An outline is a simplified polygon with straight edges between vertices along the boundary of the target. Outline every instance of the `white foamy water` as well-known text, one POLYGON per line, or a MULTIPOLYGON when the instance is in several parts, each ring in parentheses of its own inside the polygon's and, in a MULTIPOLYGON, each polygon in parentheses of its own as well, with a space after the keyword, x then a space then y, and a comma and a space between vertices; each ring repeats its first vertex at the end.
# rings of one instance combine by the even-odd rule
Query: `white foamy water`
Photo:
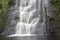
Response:
POLYGON ((16 34, 22 34, 20 35, 27 34, 45 34, 43 33, 47 30, 44 30, 45 24, 44 26, 44 19, 43 18, 44 14, 43 13, 44 11, 43 10, 45 9, 41 10, 42 8, 41 7, 43 6, 42 2, 42 0, 20 0, 19 11, 20 15, 19 16, 20 20, 19 18, 20 21, 17 23, 16 28, 16 34), (41 22, 42 20, 43 22, 41 22), (41 16, 42 16, 42 17, 41 18, 41 16), (42 4, 42 5, 41 5, 41 4, 42 4))
POLYGON ((46 31, 45 24, 45 7, 48 7, 48 0, 16 0, 15 3, 16 1, 16 5, 10 8, 11 11, 10 12, 8 21, 9 21, 7 28, 9 26, 8 30, 6 27, 7 30, 4 32, 9 35, 8 37, 21 36, 27 36, 40 35, 44 35, 46 31), (18 4, 19 4, 19 5, 18 6, 18 4))

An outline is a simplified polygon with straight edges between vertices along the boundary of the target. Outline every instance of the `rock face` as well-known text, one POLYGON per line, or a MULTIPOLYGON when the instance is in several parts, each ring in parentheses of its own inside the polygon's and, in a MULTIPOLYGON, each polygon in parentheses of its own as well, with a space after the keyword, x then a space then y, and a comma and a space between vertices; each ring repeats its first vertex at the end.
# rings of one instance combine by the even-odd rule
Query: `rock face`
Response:
POLYGON ((14 34, 15 32, 15 27, 17 23, 19 20, 19 13, 18 6, 17 5, 13 5, 15 6, 11 6, 8 10, 9 10, 8 16, 7 25, 3 33, 1 34, 5 35, 14 34), (13 31, 14 31, 14 32, 13 33, 13 31))
POLYGON ((54 24, 55 26, 54 19, 54 15, 53 10, 54 6, 50 3, 51 0, 49 0, 49 3, 48 2, 49 5, 46 9, 47 14, 46 15, 46 24, 47 28, 46 26, 47 33, 49 33, 49 29, 54 30, 55 31, 54 27, 55 29, 54 24))

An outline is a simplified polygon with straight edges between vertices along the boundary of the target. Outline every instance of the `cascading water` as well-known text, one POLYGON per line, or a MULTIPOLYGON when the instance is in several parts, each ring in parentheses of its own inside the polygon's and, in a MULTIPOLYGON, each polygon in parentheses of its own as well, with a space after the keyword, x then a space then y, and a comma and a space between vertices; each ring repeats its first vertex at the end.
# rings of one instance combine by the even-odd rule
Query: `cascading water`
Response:
MULTIPOLYGON (((16 31, 13 31, 14 33, 12 33, 13 35, 10 34, 9 36, 20 36, 23 35, 23 36, 28 36, 29 35, 29 36, 32 35, 33 36, 33 35, 41 35, 41 34, 44 34, 46 32, 46 28, 45 28, 45 5, 47 7, 48 6, 48 0, 16 0, 16 5, 9 10, 13 10, 13 12, 11 11, 10 14, 9 14, 10 16, 9 16, 10 18, 9 18, 10 22, 9 25, 15 25, 12 29, 13 30, 13 28, 15 28, 14 30, 16 31), (17 23, 15 19, 18 19, 18 22, 17 23), (20 4, 18 5, 18 3, 20 4), (14 9, 14 10, 13 9, 14 9), (16 17, 16 18, 15 17, 16 17), (15 18, 15 19, 14 19, 15 18), (11 20, 10 19, 11 19, 11 20), (15 24, 16 24, 16 25, 15 24)), ((9 28, 7 29, 8 30, 10 31, 10 29, 9 28)), ((8 32, 8 31, 7 32, 8 32)), ((10 33, 10 32, 9 33, 10 33)))
POLYGON ((19 35, 26 35, 24 36, 29 35, 31 36, 31 34, 42 34, 46 31, 43 31, 44 27, 44 22, 45 21, 41 22, 43 19, 41 16, 43 15, 43 11, 42 13, 40 12, 44 10, 41 10, 41 5, 42 7, 41 2, 41 0, 20 0, 19 11, 20 15, 19 16, 20 20, 19 18, 20 21, 17 23, 16 28, 16 36, 19 35))
MULTIPOLYGON (((43 25, 41 24, 43 23, 40 23, 41 25, 37 25, 39 24, 40 17, 40 5, 38 4, 41 4, 41 0, 36 1, 38 0, 21 0, 20 3, 19 9, 20 15, 20 20, 17 24, 16 29, 16 34, 30 34, 34 32, 35 32, 35 28, 39 26, 43 25), (37 6, 36 7, 36 5, 37 5, 37 6)), ((42 30, 41 29, 41 31, 42 31, 42 30)))

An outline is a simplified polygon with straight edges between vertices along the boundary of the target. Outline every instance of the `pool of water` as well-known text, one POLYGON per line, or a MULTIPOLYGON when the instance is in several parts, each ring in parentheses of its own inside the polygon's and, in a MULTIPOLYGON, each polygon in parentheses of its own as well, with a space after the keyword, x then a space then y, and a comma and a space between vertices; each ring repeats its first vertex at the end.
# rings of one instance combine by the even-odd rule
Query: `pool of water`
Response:
POLYGON ((60 40, 60 37, 58 36, 50 36, 43 35, 39 36, 27 36, 21 37, 17 36, 13 37, 8 37, 0 36, 0 40, 60 40))

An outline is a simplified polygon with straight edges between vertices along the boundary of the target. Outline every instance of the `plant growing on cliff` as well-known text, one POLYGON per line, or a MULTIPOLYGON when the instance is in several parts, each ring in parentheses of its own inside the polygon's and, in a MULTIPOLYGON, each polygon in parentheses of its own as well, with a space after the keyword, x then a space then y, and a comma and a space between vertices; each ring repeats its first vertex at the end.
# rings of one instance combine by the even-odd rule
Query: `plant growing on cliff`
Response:
POLYGON ((56 25, 55 24, 56 28, 56 31, 59 31, 58 33, 60 36, 60 31, 59 32, 60 27, 60 0, 51 0, 51 4, 54 6, 54 10, 53 10, 55 23, 56 25))
POLYGON ((4 29, 7 21, 7 18, 8 10, 10 6, 15 4, 14 1, 15 0, 0 0, 0 31, 4 29))

